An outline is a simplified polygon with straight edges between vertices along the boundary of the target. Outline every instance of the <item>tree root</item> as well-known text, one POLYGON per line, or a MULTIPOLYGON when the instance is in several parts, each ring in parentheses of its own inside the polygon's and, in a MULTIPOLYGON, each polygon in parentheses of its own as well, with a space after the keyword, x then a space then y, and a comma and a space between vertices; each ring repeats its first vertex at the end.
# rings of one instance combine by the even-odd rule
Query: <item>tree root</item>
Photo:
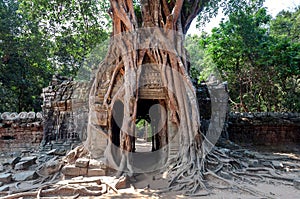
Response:
MULTIPOLYGON (((26 192, 18 193, 7 196, 2 197, 2 199, 14 199, 23 197, 27 197, 42 198, 42 196, 59 196, 57 195, 64 196, 73 196, 75 195, 76 197, 81 196, 99 196, 103 195, 103 191, 93 191, 89 190, 85 187, 81 186, 76 186, 62 185, 51 189, 47 189, 43 190, 44 187, 40 188, 38 191, 30 192, 26 192)), ((99 189, 101 188, 99 185, 99 189)))
MULTIPOLYGON (((77 198, 80 196, 87 196, 89 197, 100 196, 106 193, 110 192, 111 189, 114 193, 119 194, 118 190, 112 185, 109 184, 105 182, 101 182, 100 179, 93 179, 89 180, 82 180, 68 181, 65 183, 58 185, 53 185, 51 188, 49 183, 42 184, 44 185, 39 185, 40 188, 36 191, 26 192, 30 189, 22 189, 24 190, 19 189, 17 194, 16 192, 10 195, 2 197, 4 199, 13 199, 25 197, 28 198, 38 198, 38 199, 46 197, 62 196, 64 198, 77 198), (86 183, 93 183, 93 190, 91 190, 86 187, 85 188, 86 183), (100 191, 94 191, 95 188, 100 191), (104 185, 105 187, 102 186, 104 185)), ((34 189, 38 187, 34 186, 36 187, 31 187, 30 190, 34 189)))
MULTIPOLYGON (((241 158, 237 159, 230 154, 226 154, 216 148, 209 154, 205 158, 196 160, 188 164, 184 164, 182 158, 177 161, 169 171, 169 175, 171 178, 168 190, 178 191, 187 190, 185 195, 194 196, 200 196, 213 194, 212 189, 236 189, 256 197, 269 198, 275 197, 267 193, 262 193, 252 187, 256 185, 257 182, 267 182, 267 178, 289 183, 288 185, 292 185, 291 183, 294 179, 289 177, 281 176, 278 170, 273 167, 246 167, 247 163, 242 161, 247 161, 247 158, 243 158, 243 150, 240 151, 241 155, 241 158)), ((271 161, 270 164, 272 166, 271 161)))

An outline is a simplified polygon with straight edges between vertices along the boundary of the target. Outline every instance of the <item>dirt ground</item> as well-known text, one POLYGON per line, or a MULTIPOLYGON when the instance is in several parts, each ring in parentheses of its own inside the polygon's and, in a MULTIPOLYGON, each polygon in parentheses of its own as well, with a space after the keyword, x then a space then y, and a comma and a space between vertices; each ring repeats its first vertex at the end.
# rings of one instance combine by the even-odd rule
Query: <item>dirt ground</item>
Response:
MULTIPOLYGON (((243 180, 236 181, 240 188, 223 186, 217 189, 215 188, 211 190, 211 194, 204 196, 200 196, 201 194, 208 193, 204 190, 199 192, 199 195, 193 196, 187 196, 184 192, 166 191, 169 183, 165 170, 155 171, 147 173, 134 174, 134 176, 128 179, 126 188, 117 189, 117 193, 111 190, 101 196, 93 197, 85 197, 77 195, 66 197, 53 196, 41 197, 41 199, 52 198, 80 198, 84 199, 93 198, 106 198, 110 199, 135 198, 166 198, 175 199, 186 198, 221 199, 246 199, 267 198, 290 199, 296 199, 300 198, 300 185, 295 185, 295 183, 291 181, 285 181, 277 179, 264 178, 264 179, 253 178, 249 181, 243 180)), ((280 161, 283 165, 297 165, 290 168, 285 166, 275 171, 283 178, 296 179, 300 181, 300 155, 298 146, 292 146, 294 150, 290 151, 279 148, 275 148, 263 147, 257 148, 260 153, 256 156, 268 160, 275 158, 280 161)), ((103 176, 95 177, 108 184, 113 185, 116 179, 113 175, 109 176, 103 176)), ((151 150, 147 143, 139 142, 137 150, 140 152, 146 152, 151 150)), ((63 179, 56 183, 57 186, 67 184, 67 180, 63 179)), ((250 147, 252 152, 257 153, 254 147, 250 147)), ((19 183, 18 187, 22 187, 22 183, 19 183)), ((147 160, 140 159, 141 163, 147 160)), ((90 180, 87 176, 84 180, 90 180)), ((23 197, 26 198, 37 198, 35 197, 23 197)), ((77 177, 77 180, 82 178, 84 177, 77 177)))
MULTIPOLYGON (((122 198, 166 198, 175 199, 186 198, 221 199, 240 199, 268 198, 289 199, 300 199, 300 190, 295 187, 292 182, 285 182, 278 180, 273 179, 261 180, 255 180, 253 185, 245 182, 243 182, 239 185, 242 187, 247 187, 252 189, 250 190, 255 190, 259 195, 250 194, 246 191, 242 191, 235 188, 220 189, 216 189, 212 190, 212 194, 205 196, 187 196, 182 192, 164 191, 160 191, 168 186, 168 180, 164 178, 164 173, 154 172, 155 173, 142 174, 138 174, 130 180, 129 179, 128 188, 118 190, 119 194, 113 193, 105 194, 99 198, 121 199, 122 198)), ((281 155, 284 157, 292 157, 295 159, 300 158, 299 153, 284 153, 275 151, 271 151, 263 152, 265 150, 261 147, 259 152, 266 156, 281 155)), ((286 171, 281 171, 280 175, 284 177, 292 177, 300 180, 300 170, 294 172, 286 171)))
MULTIPOLYGON (((182 192, 159 192, 164 188, 168 186, 168 180, 164 179, 163 173, 152 173, 148 174, 139 174, 133 178, 136 180, 131 180, 128 188, 119 190, 119 194, 106 194, 99 198, 109 198, 113 199, 124 198, 170 198, 174 199, 187 198, 220 199, 243 199, 266 198, 291 199, 300 199, 300 189, 297 189, 292 182, 285 182, 273 179, 261 180, 256 180, 252 186, 248 183, 244 182, 239 185, 243 186, 248 187, 250 186, 252 190, 256 190, 256 192, 261 194, 256 196, 243 191, 232 188, 224 189, 216 189, 212 190, 213 193, 208 196, 187 196, 182 192), (266 195, 266 197, 262 197, 261 195, 266 195)), ((255 150, 255 147, 246 147, 254 151, 260 151, 259 153, 266 156, 273 156, 273 155, 285 157, 290 157, 294 159, 299 159, 300 164, 300 146, 294 145, 295 146, 264 147, 259 147, 255 150)), ((284 177, 292 177, 296 179, 300 179, 300 170, 292 172, 288 171, 281 171, 280 175, 284 177)), ((147 148, 144 144, 141 147, 147 148)))

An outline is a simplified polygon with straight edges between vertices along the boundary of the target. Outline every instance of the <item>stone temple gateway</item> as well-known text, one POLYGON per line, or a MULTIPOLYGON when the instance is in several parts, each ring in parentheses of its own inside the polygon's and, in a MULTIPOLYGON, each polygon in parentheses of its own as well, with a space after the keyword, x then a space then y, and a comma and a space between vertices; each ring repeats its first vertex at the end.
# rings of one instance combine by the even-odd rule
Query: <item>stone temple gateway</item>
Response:
MULTIPOLYGON (((138 98, 137 107, 137 119, 136 123, 141 120, 146 120, 150 125, 152 134, 150 135, 151 145, 151 151, 147 152, 142 152, 136 151, 135 141, 137 136, 135 131, 130 139, 131 145, 130 151, 134 167, 136 172, 161 168, 169 159, 174 157, 177 153, 178 147, 178 139, 176 131, 169 119, 169 113, 167 109, 167 105, 166 89, 162 85, 162 81, 160 71, 156 65, 146 64, 142 66, 142 70, 137 91, 138 98), (142 155, 144 160, 148 163, 139 164, 142 155), (147 164, 149 168, 140 168, 147 164)), ((121 160, 121 154, 120 145, 122 145, 121 136, 121 132, 123 116, 124 104, 122 100, 122 86, 124 88, 122 68, 116 75, 113 71, 106 71, 106 78, 102 79, 98 86, 98 95, 94 97, 92 108, 94 111, 90 116, 90 123, 88 127, 91 133, 91 137, 87 139, 85 146, 91 150, 93 158, 105 158, 110 166, 117 168, 121 160), (110 93, 111 99, 109 99, 110 104, 105 104, 105 93, 110 93), (116 82, 109 84, 112 75, 116 76, 116 82), (106 155, 108 154, 115 154, 113 155, 106 155)))

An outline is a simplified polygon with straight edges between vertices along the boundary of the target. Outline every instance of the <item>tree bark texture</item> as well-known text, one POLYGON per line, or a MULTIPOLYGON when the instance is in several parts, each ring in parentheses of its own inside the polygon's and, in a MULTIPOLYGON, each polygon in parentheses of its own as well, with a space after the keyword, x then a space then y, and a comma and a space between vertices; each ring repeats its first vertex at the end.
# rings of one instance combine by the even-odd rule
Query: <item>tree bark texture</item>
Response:
MULTIPOLYGON (((176 166, 184 165, 184 168, 193 168, 200 172, 203 165, 201 160, 203 153, 201 144, 202 138, 200 130, 200 120, 196 95, 189 74, 189 63, 186 57, 186 51, 183 45, 186 33, 192 21, 209 1, 159 0, 141 0, 138 5, 141 13, 135 10, 133 0, 110 0, 111 8, 109 13, 113 22, 113 30, 109 49, 106 57, 100 65, 90 92, 88 133, 86 145, 95 157, 99 157, 105 153, 109 160, 110 164, 114 164, 120 171, 129 174, 133 173, 131 154, 134 150, 134 140, 140 90, 150 85, 142 85, 141 80, 146 73, 144 68, 151 68, 159 73, 161 82, 158 87, 164 88, 165 96, 165 101, 161 102, 167 111, 167 115, 162 115, 174 125, 179 134, 179 151, 176 166), (118 100, 123 102, 123 117, 119 119, 120 131, 120 148, 113 151, 111 124, 110 120, 114 117, 112 109, 114 104, 118 100), (103 141, 103 137, 108 138, 108 144, 103 141), (119 160, 113 159, 117 155, 121 156, 119 160)), ((162 148, 168 144, 168 127, 164 126, 156 135, 155 150, 162 148)))

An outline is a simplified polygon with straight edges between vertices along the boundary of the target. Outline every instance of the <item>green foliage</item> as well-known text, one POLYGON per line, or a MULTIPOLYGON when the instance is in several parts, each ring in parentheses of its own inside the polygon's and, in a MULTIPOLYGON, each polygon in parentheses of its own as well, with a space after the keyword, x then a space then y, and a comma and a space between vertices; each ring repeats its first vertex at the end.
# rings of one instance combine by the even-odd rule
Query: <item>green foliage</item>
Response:
POLYGON ((48 41, 43 39, 43 35, 38 30, 38 24, 28 20, 26 15, 18 12, 19 5, 17 1, 8 1, 0 0, 0 40, 1 44, 0 49, 0 56, 1 60, 0 65, 0 112, 7 111, 23 111, 40 110, 41 100, 40 96, 42 88, 45 87, 51 76, 54 71, 47 59, 49 43, 48 41))
POLYGON ((210 21, 210 19, 217 16, 220 10, 225 15, 227 16, 233 13, 244 12, 250 12, 258 8, 262 8, 265 0, 216 0, 212 0, 210 1, 200 1, 200 4, 204 4, 204 7, 202 12, 200 12, 197 18, 198 23, 197 25, 198 27, 203 26, 205 26, 206 23, 210 21))
POLYGON ((7 111, 37 111, 41 110, 42 100, 40 96, 42 90, 50 81, 53 74, 57 73, 61 75, 72 76, 76 76, 77 72, 83 65, 85 59, 94 48, 108 38, 107 30, 110 30, 110 23, 109 16, 103 11, 108 9, 109 5, 108 1, 100 1, 96 0, 88 1, 82 1, 66 0, 62 1, 30 0, 0 0, 0 14, 1 18, 0 25, 0 56, 1 60, 0 67, 0 112, 7 111))
MULTIPOLYGON (((250 4, 235 10, 229 14, 229 20, 221 22, 219 27, 212 30, 211 36, 203 39, 202 42, 223 76, 229 83, 229 93, 232 101, 233 109, 241 111, 300 111, 299 92, 299 66, 300 62, 299 55, 299 42, 296 42, 298 34, 291 34, 293 31, 282 28, 287 22, 289 17, 293 22, 293 14, 288 15, 284 14, 286 18, 284 23, 282 19, 282 12, 276 19, 271 22, 271 17, 267 14, 266 9, 258 6, 260 4, 250 4)), ((291 22, 289 26, 293 27, 295 23, 291 22)), ((289 28, 292 30, 296 28, 289 28)))
POLYGON ((216 75, 218 73, 216 65, 213 62, 211 58, 200 43, 203 39, 201 37, 197 35, 193 35, 193 36, 188 35, 185 41, 185 48, 187 49, 189 56, 188 58, 191 66, 190 69, 190 75, 193 79, 198 80, 198 84, 199 82, 207 80, 210 74, 214 74, 216 75))
POLYGON ((90 1, 83 1, 65 0, 61 1, 55 0, 51 1, 43 0, 20 0, 21 3, 20 12, 28 14, 30 20, 35 21, 39 23, 40 31, 46 36, 48 40, 52 41, 51 54, 51 59, 52 65, 56 67, 58 73, 69 76, 76 76, 78 70, 82 65, 86 56, 91 52, 91 50, 108 38, 108 34, 105 30, 110 28, 109 25, 109 17, 104 10, 108 8, 109 5, 107 1, 92 0, 90 1))
POLYGON ((271 21, 271 35, 275 37, 279 37, 283 39, 285 38, 289 38, 290 39, 294 42, 300 42, 300 34, 299 36, 300 28, 300 6, 296 7, 294 12, 290 11, 282 11, 277 15, 275 19, 271 21))

